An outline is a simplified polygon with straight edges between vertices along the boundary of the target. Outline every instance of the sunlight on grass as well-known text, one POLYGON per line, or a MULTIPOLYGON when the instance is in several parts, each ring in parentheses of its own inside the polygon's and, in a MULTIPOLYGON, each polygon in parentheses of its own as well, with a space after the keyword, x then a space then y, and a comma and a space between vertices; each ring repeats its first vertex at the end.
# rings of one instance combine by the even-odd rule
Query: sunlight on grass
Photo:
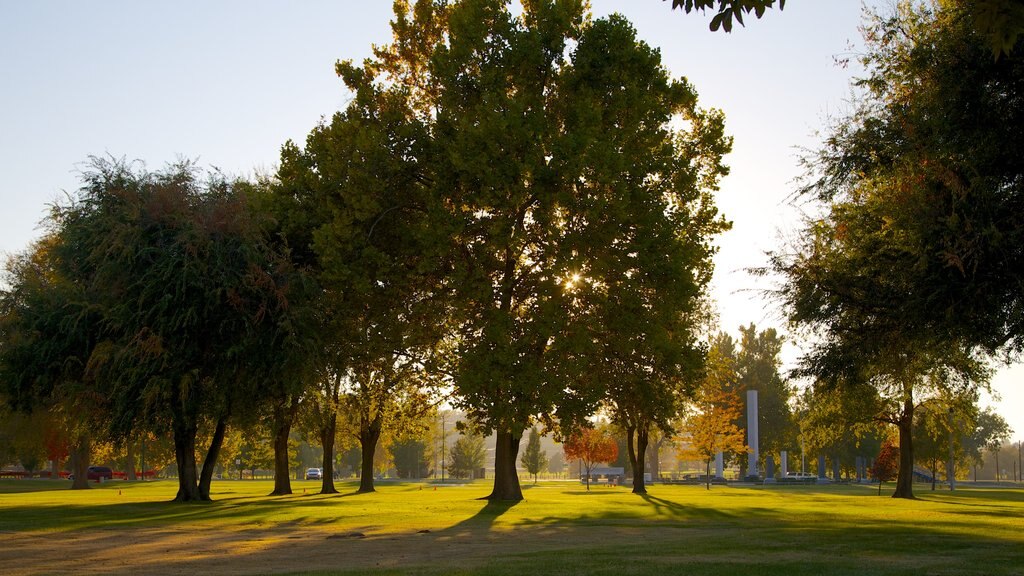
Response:
POLYGON ((712 574, 754 567, 764 574, 1011 574, 1019 570, 1024 553, 1024 491, 964 488, 954 493, 920 491, 920 500, 910 501, 878 496, 875 488, 858 486, 794 487, 737 487, 653 486, 647 496, 635 496, 625 488, 597 487, 589 492, 572 482, 548 482, 524 486, 525 501, 514 504, 488 504, 480 499, 490 491, 489 483, 443 486, 422 483, 382 483, 376 493, 356 494, 356 483, 341 483, 339 495, 318 495, 319 482, 294 482, 292 496, 270 497, 271 482, 223 481, 214 483, 214 503, 173 504, 174 482, 110 483, 85 491, 55 490, 63 485, 56 481, 0 481, 0 533, 24 535, 75 534, 99 528, 108 531, 131 529, 193 531, 204 534, 247 535, 225 545, 225 554, 238 561, 268 557, 299 541, 330 541, 331 550, 351 549, 358 566, 344 566, 358 574, 377 569, 379 574, 534 574, 551 565, 574 567, 569 574, 674 574, 684 564, 688 574, 712 574), (446 555, 449 550, 465 550, 456 565, 446 555), (621 560, 633 556, 644 558, 642 565, 621 560), (380 559, 367 552, 378 545, 380 559))

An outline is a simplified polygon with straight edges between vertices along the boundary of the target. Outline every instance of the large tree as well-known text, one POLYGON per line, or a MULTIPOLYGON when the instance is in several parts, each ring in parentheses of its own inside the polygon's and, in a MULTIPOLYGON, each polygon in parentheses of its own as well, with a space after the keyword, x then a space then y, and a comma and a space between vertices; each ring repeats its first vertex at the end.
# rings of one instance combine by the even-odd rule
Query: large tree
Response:
POLYGON ((651 380, 672 382, 679 361, 662 361, 669 348, 693 346, 680 320, 703 290, 710 268, 709 236, 724 228, 709 197, 724 169, 719 161, 728 148, 719 114, 699 111, 691 85, 668 77, 657 52, 637 40, 633 28, 619 16, 591 23, 584 1, 574 0, 525 1, 518 16, 501 0, 466 0, 456 3, 421 1, 395 3, 394 43, 378 48, 364 64, 339 63, 338 71, 356 98, 347 110, 309 138, 305 155, 285 149, 280 180, 303 184, 287 190, 301 204, 320 183, 334 178, 347 183, 308 205, 328 205, 335 223, 321 232, 314 218, 295 228, 317 230, 309 240, 321 256, 350 271, 352 259, 374 272, 340 275, 334 297, 356 304, 367 301, 376 311, 352 305, 353 318, 366 318, 375 339, 380 327, 441 326, 442 313, 431 323, 395 305, 425 303, 450 293, 451 315, 459 329, 455 342, 458 364, 452 373, 460 407, 484 430, 497 432, 494 499, 521 500, 516 464, 521 433, 537 418, 569 427, 591 413, 605 393, 607 379, 592 369, 613 337, 631 341, 620 351, 632 378, 652 369, 651 380), (308 151, 324 139, 332 140, 316 163, 308 151))
POLYGON ((260 395, 265 371, 286 355, 296 333, 290 306, 289 265, 267 242, 259 219, 251 209, 244 189, 214 174, 204 181, 192 165, 185 163, 154 173, 119 162, 96 161, 83 176, 84 186, 76 198, 55 210, 54 225, 59 242, 54 249, 64 275, 94 289, 86 309, 100 311, 103 322, 88 357, 87 372, 104 384, 104 394, 109 403, 109 425, 115 436, 126 436, 140 421, 169 426, 174 441, 179 477, 178 501, 209 499, 209 484, 229 416, 237 400, 260 395), (197 441, 202 427, 208 427, 212 438, 200 478, 196 460, 197 441))
POLYGON ((810 328, 818 340, 803 364, 808 375, 836 377, 849 383, 871 382, 898 406, 889 413, 900 430, 900 470, 895 497, 912 497, 912 423, 921 392, 958 380, 965 394, 985 379, 977 359, 978 352, 1019 351, 1024 341, 1024 302, 1021 291, 1024 250, 1020 217, 1024 210, 1024 161, 1019 153, 1024 136, 1016 127, 1024 123, 1024 61, 1019 50, 996 60, 975 28, 967 2, 900 3, 892 15, 872 15, 865 27, 867 76, 858 81, 862 97, 850 114, 833 125, 822 148, 808 160, 808 178, 800 193, 823 203, 823 216, 808 222, 801 240, 786 254, 776 254, 771 267, 787 280, 781 295, 793 322, 810 328))

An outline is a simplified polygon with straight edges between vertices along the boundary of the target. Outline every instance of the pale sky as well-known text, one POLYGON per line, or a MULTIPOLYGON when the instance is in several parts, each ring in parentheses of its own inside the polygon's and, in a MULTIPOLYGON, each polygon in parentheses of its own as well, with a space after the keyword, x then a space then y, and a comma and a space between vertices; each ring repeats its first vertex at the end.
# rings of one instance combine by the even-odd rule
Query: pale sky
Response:
MULTIPOLYGON (((390 0, 176 2, 0 0, 0 253, 21 252, 39 233, 38 224, 55 198, 78 189, 77 171, 90 154, 139 159, 154 169, 183 156, 238 176, 273 171, 285 140, 300 142, 319 120, 344 107, 349 97, 333 71, 336 59, 363 59, 373 44, 389 41, 390 0)), ((591 0, 596 17, 618 10, 634 23, 642 40, 661 49, 665 65, 673 75, 688 77, 700 94, 702 106, 723 109, 728 133, 735 137, 734 152, 726 159, 733 171, 723 182, 717 204, 735 227, 721 238, 714 286, 723 328, 734 333, 741 323, 783 329, 778 312, 758 294, 764 283, 742 271, 765 263, 764 252, 780 246, 780 237, 795 232, 799 214, 787 201, 799 172, 798 148, 814 146, 827 119, 844 113, 850 96, 849 79, 859 70, 837 66, 834 60, 855 54, 861 44, 858 29, 862 11, 860 0, 789 0, 784 11, 772 11, 729 34, 708 32, 709 15, 685 14, 661 0, 591 0)), ((1024 369, 1019 365, 1000 371, 993 385, 1002 397, 997 406, 1021 440, 1024 436, 1024 369)), ((797 353, 794 345, 786 351, 789 360, 797 353)), ((888 5, 887 0, 872 0, 871 5, 888 5)))

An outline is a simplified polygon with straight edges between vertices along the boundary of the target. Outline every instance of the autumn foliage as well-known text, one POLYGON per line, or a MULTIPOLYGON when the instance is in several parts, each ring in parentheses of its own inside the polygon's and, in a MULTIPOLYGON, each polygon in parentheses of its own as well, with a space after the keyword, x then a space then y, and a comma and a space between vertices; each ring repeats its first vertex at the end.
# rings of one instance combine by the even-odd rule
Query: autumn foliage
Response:
POLYGON ((618 446, 614 438, 606 431, 594 429, 584 429, 571 435, 563 447, 565 455, 568 460, 579 460, 585 470, 587 490, 589 490, 591 472, 598 463, 606 463, 618 459, 618 446))
POLYGON ((879 481, 879 494, 881 493, 882 483, 895 477, 899 467, 899 459, 900 449, 890 440, 886 440, 883 444, 879 454, 870 470, 871 475, 879 481))
POLYGON ((730 385, 735 378, 735 371, 730 360, 720 353, 716 347, 709 352, 707 374, 698 391, 694 403, 695 410, 686 420, 684 428, 689 437, 688 446, 681 451, 680 455, 685 458, 694 458, 705 464, 707 487, 710 488, 710 463, 718 453, 746 453, 745 432, 734 423, 742 417, 742 407, 739 395, 730 385))

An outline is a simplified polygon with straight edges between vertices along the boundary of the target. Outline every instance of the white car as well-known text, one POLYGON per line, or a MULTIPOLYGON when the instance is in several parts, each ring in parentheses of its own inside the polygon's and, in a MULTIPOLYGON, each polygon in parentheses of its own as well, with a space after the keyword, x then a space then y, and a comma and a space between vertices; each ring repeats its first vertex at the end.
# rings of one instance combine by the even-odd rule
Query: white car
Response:
POLYGON ((322 470, 319 468, 310 468, 306 470, 305 479, 308 480, 322 480, 322 470))

